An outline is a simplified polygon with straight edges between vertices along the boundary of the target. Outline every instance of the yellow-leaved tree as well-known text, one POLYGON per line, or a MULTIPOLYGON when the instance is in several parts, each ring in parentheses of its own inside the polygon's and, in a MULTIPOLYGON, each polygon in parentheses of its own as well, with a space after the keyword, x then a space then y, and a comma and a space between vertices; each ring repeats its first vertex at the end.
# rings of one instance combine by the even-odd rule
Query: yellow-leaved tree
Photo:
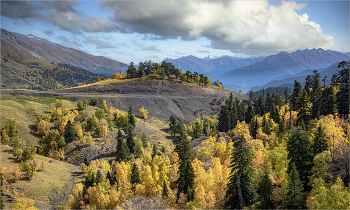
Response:
POLYGON ((140 114, 143 119, 147 119, 148 112, 146 109, 145 110, 143 106, 139 111, 140 114))

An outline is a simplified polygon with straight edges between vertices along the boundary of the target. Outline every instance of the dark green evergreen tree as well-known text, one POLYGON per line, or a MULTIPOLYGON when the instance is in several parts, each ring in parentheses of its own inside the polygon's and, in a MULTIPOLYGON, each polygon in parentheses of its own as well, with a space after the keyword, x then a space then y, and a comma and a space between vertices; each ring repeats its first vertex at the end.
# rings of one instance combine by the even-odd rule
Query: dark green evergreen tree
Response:
POLYGON ((106 179, 108 179, 110 184, 112 184, 112 179, 110 174, 111 173, 107 171, 106 179))
MULTIPOLYGON (((302 91, 302 87, 300 83, 299 82, 295 80, 294 84, 294 88, 292 93, 290 97, 291 98, 290 101, 292 103, 292 107, 294 108, 297 100, 299 96, 302 91)), ((295 108, 294 111, 296 110, 295 108)))
POLYGON ((275 121, 273 122, 279 123, 279 118, 280 120, 279 115, 280 114, 278 114, 276 106, 273 105, 272 108, 270 115, 270 119, 271 118, 275 121))
POLYGON ((89 160, 85 157, 84 159, 84 163, 86 166, 90 166, 90 164, 89 160))
MULTIPOLYGON (((316 71, 318 70, 313 70, 314 74, 312 77, 311 86, 312 90, 310 92, 309 99, 313 106, 311 117, 314 118, 315 118, 320 107, 321 102, 321 98, 322 90, 320 83, 320 74, 316 71)), ((307 125, 308 123, 308 122, 304 120, 307 125)))
POLYGON ((341 116, 342 118, 346 119, 349 113, 349 97, 350 99, 349 92, 350 88, 349 75, 349 64, 350 62, 342 61, 341 63, 340 61, 338 68, 340 67, 344 68, 340 71, 339 71, 337 79, 339 82, 340 89, 338 93, 336 94, 338 107, 338 112, 341 116))
POLYGON ((296 167, 294 162, 292 162, 291 167, 291 169, 289 175, 289 179, 287 183, 287 191, 284 199, 283 200, 283 207, 287 209, 306 209, 306 194, 303 187, 303 184, 299 177, 299 174, 296 167))
POLYGON ((237 123, 237 122, 239 119, 238 115, 237 110, 236 104, 232 102, 229 104, 232 104, 230 110, 229 108, 230 116, 230 129, 232 129, 236 127, 237 123))
POLYGON ((322 126, 318 126, 316 132, 315 131, 315 136, 314 138, 312 148, 313 154, 315 157, 317 153, 318 154, 328 149, 328 145, 326 137, 326 134, 322 126))
POLYGON ((309 95, 310 95, 310 91, 312 79, 310 75, 308 75, 305 80, 305 83, 304 88, 308 94, 309 95))
POLYGON ((129 149, 130 153, 134 153, 135 142, 134 139, 135 134, 134 131, 134 126, 133 126, 130 124, 128 124, 125 131, 127 135, 126 144, 129 149))
POLYGON ((172 131, 174 128, 176 124, 176 119, 172 114, 170 118, 169 130, 172 131))
POLYGON ((225 109, 222 109, 219 115, 218 131, 219 130, 221 132, 227 132, 229 131, 231 126, 230 125, 230 113, 227 107, 223 108, 225 109))
POLYGON ((225 207, 229 209, 243 209, 244 206, 248 207, 255 203, 257 195, 253 184, 254 170, 254 166, 252 162, 255 157, 254 153, 251 147, 248 146, 246 140, 243 135, 240 138, 234 141, 234 148, 232 152, 231 171, 227 188, 226 195, 226 200, 225 207))
POLYGON ((129 150, 123 139, 122 134, 120 130, 118 130, 117 140, 116 157, 116 161, 119 162, 126 161, 129 155, 129 150))
POLYGON ((310 171, 312 167, 313 162, 313 157, 311 145, 311 141, 309 138, 309 133, 304 130, 300 129, 298 129, 287 142, 288 158, 290 161, 289 168, 288 166, 288 170, 290 173, 292 166, 290 164, 295 163, 301 179, 304 185, 305 189, 309 189, 308 188, 307 184, 309 180, 308 176, 310 176, 310 171))
POLYGON ((94 170, 90 170, 88 174, 85 179, 85 183, 84 183, 86 187, 86 188, 93 187, 93 186, 95 182, 95 175, 93 171, 94 170))
POLYGON ((138 167, 135 162, 134 162, 131 172, 131 182, 133 191, 135 191, 136 185, 137 184, 141 184, 140 173, 140 171, 138 167))
POLYGON ((311 104, 309 100, 309 98, 305 90, 303 90, 303 91, 300 95, 296 103, 296 109, 300 111, 298 112, 297 116, 298 118, 297 121, 297 125, 300 125, 301 121, 303 120, 306 126, 311 118, 312 107, 310 106, 311 104))
POLYGON ((128 124, 132 125, 133 127, 134 129, 136 125, 136 120, 133 114, 133 110, 132 107, 130 107, 128 113, 128 124))
POLYGON ((166 152, 166 149, 164 145, 163 145, 160 150, 163 154, 164 153, 166 152))
POLYGON ((137 71, 135 67, 134 68, 134 64, 135 63, 131 62, 128 68, 127 72, 127 76, 131 78, 135 78, 137 75, 137 71))
POLYGON ((265 115, 264 114, 264 100, 263 95, 260 95, 258 99, 255 112, 261 116, 265 115))
POLYGON ((103 177, 100 171, 101 170, 98 170, 96 176, 95 184, 96 183, 97 184, 101 182, 103 177))
POLYGON ((192 161, 193 154, 192 150, 192 146, 186 135, 185 131, 183 130, 180 134, 180 139, 175 148, 176 149, 173 150, 179 154, 180 164, 179 170, 180 176, 178 180, 177 179, 178 188, 177 197, 179 197, 180 193, 184 193, 189 201, 193 199, 194 193, 194 180, 195 176, 193 168, 191 163, 192 161))
POLYGON ((142 146, 145 148, 149 147, 148 146, 148 138, 146 134, 144 133, 142 133, 141 138, 142 146))
POLYGON ((286 131, 285 124, 283 120, 282 119, 279 123, 279 134, 285 134, 286 131))
POLYGON ((65 131, 64 136, 67 143, 68 143, 75 140, 76 130, 74 124, 72 124, 72 123, 69 119, 65 127, 65 131))
POLYGON ((205 117, 203 120, 203 135, 208 137, 210 132, 210 128, 208 118, 205 117))
POLYGON ((248 107, 248 110, 247 110, 245 119, 247 124, 250 124, 252 120, 253 117, 254 119, 255 114, 252 106, 250 104, 248 107))
POLYGON ((330 86, 322 91, 322 96, 320 100, 320 110, 319 108, 320 114, 325 116, 329 114, 330 114, 334 115, 337 111, 337 100, 336 95, 332 86, 330 86))
POLYGON ((259 204, 257 205, 257 209, 274 209, 276 208, 276 204, 274 200, 273 200, 271 196, 273 191, 274 191, 274 187, 270 179, 269 178, 269 174, 267 173, 265 173, 259 185, 259 187, 257 191, 258 195, 258 200, 259 204))
POLYGON ((156 145, 153 145, 152 150, 152 160, 156 154, 157 156, 157 149, 156 145))
POLYGON ((271 112, 273 104, 272 98, 270 93, 268 91, 266 98, 264 108, 264 113, 266 113, 271 112))
POLYGON ((256 138, 256 136, 259 129, 259 123, 257 117, 255 117, 255 119, 254 117, 251 125, 252 127, 252 136, 255 140, 256 138))
POLYGON ((83 190, 83 194, 82 194, 84 198, 84 195, 89 195, 88 190, 87 192, 87 188, 84 184, 83 190))
MULTIPOLYGON (((1 190, 0 199, 1 199, 0 202, 0 209, 4 209, 4 204, 3 203, 2 196, 3 190, 1 190)), ((1 186, 0 184, 1 188, 3 185, 3 175, 4 174, 0 173, 0 180, 1 184, 0 182, 1 186)))
POLYGON ((299 124, 299 125, 301 129, 306 131, 307 129, 303 119, 302 119, 300 123, 299 124))
POLYGON ((163 191, 162 196, 165 197, 163 196, 168 197, 168 188, 165 178, 163 181, 163 191))
POLYGON ((245 100, 243 100, 240 104, 239 114, 238 112, 240 122, 241 122, 245 121, 246 109, 245 104, 245 100))

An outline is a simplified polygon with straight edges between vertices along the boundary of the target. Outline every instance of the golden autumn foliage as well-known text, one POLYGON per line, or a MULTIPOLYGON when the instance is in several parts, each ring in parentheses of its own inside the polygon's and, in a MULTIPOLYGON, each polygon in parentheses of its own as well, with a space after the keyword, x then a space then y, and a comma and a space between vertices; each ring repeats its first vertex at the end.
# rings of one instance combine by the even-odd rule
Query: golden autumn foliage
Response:
POLYGON ((145 110, 143 106, 139 111, 140 114, 143 119, 147 119, 148 112, 146 109, 145 110))
POLYGON ((10 206, 11 209, 39 209, 35 207, 34 206, 34 200, 26 198, 24 198, 24 194, 19 194, 15 188, 14 190, 13 197, 13 201, 11 205, 10 206))
POLYGON ((4 144, 10 141, 10 139, 6 132, 6 129, 5 128, 1 130, 1 143, 4 144))
POLYGON ((42 121, 38 122, 36 126, 39 133, 39 135, 43 136, 43 134, 44 136, 46 132, 49 131, 51 126, 50 127, 50 123, 44 120, 40 120, 42 121))

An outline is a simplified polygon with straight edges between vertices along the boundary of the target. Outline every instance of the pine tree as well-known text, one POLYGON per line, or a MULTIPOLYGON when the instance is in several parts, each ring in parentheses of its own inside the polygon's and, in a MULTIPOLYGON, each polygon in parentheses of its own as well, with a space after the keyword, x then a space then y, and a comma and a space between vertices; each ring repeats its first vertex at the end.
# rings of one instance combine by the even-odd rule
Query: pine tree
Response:
POLYGON ((300 111, 299 112, 297 115, 298 119, 297 120, 297 124, 298 126, 301 122, 303 120, 305 124, 309 124, 308 123, 311 118, 312 108, 313 104, 309 101, 309 98, 305 90, 303 90, 303 91, 299 96, 297 100, 295 108, 300 111))
MULTIPOLYGON (((291 97, 291 100, 290 101, 292 105, 293 106, 295 107, 297 99, 298 99, 299 95, 302 91, 302 87, 300 83, 299 82, 295 80, 294 84, 294 88, 292 93, 290 97, 291 97)), ((294 110, 295 112, 295 109, 294 110)))
POLYGON ((65 132, 64 136, 67 143, 68 143, 75 140, 76 132, 76 130, 74 124, 72 124, 72 123, 69 119, 65 127, 65 132))
POLYGON ((230 101, 230 104, 232 104, 230 110, 229 108, 230 114, 230 129, 232 129, 236 127, 237 123, 237 122, 239 119, 237 111, 237 107, 235 103, 232 102, 234 101, 230 101))
POLYGON ((84 159, 84 163, 86 166, 90 166, 90 164, 89 160, 85 157, 84 159))
POLYGON ((83 195, 82 193, 83 196, 81 197, 84 197, 84 195, 89 195, 88 190, 87 192, 87 188, 84 184, 83 191, 83 195))
POLYGON ((259 196, 258 197, 259 204, 257 205, 257 209, 275 209, 276 207, 275 201, 273 200, 271 196, 273 191, 274 191, 274 187, 270 179, 269 178, 269 174, 265 172, 264 176, 263 176, 261 181, 259 185, 258 191, 257 191, 259 196))
POLYGON ((208 137, 210 132, 210 128, 208 119, 205 117, 203 120, 203 135, 208 137))
POLYGON ((252 125, 251 123, 252 127, 252 136, 255 140, 256 138, 256 136, 259 129, 259 125, 257 117, 253 118, 254 121, 252 121, 252 125))
POLYGON ((152 152, 152 160, 156 154, 157 156, 157 149, 156 145, 153 145, 152 152))
POLYGON ((279 123, 280 117, 279 119, 279 114, 278 114, 276 106, 273 105, 272 108, 270 115, 270 119, 271 118, 275 121, 273 122, 279 123))
POLYGON ((110 174, 111 173, 107 171, 106 180, 107 178, 109 180, 109 184, 112 184, 112 179, 110 174))
POLYGON ((240 122, 241 122, 245 121, 246 109, 245 104, 245 100, 244 100, 240 103, 239 114, 239 118, 240 122))
MULTIPOLYGON (((314 75, 312 76, 311 85, 312 90, 310 92, 309 99, 310 101, 313 105, 313 107, 311 115, 312 118, 315 118, 320 107, 321 101, 322 87, 321 89, 320 82, 320 74, 316 71, 318 70, 314 70, 314 75)), ((307 125, 309 121, 305 121, 305 118, 304 120, 307 125)))
POLYGON ((218 131, 219 130, 221 132, 227 132, 229 131, 231 126, 230 125, 230 113, 227 107, 223 108, 225 109, 222 109, 219 115, 218 131))
POLYGON ((227 188, 226 197, 227 200, 225 204, 226 208, 233 209, 243 209, 244 206, 248 207, 255 203, 256 197, 256 192, 254 186, 253 187, 254 166, 252 162, 255 156, 251 148, 247 144, 247 142, 243 135, 238 140, 234 141, 234 148, 232 152, 231 171, 227 188))
POLYGON ((128 124, 132 125, 133 127, 134 129, 136 125, 136 120, 133 114, 133 110, 132 107, 129 107, 128 116, 128 124))
POLYGON ((127 135, 126 144, 130 152, 130 153, 134 153, 135 142, 134 139, 135 134, 134 131, 134 126, 133 126, 130 124, 128 124, 125 131, 127 135))
POLYGON ((338 111, 341 116, 341 117, 346 119, 348 114, 349 114, 349 92, 350 88, 349 71, 349 62, 343 61, 341 63, 340 61, 338 68, 342 66, 343 70, 339 71, 337 79, 339 82, 340 89, 338 93, 336 94, 338 107, 339 111, 338 111))
POLYGON ((171 114, 170 119, 169 129, 171 132, 174 128, 176 124, 176 118, 172 115, 171 114))
POLYGON ((309 138, 309 134, 305 130, 299 129, 292 136, 287 143, 288 157, 290 161, 289 168, 288 166, 288 171, 291 171, 292 166, 290 165, 294 162, 300 174, 300 178, 304 184, 305 189, 307 188, 306 184, 307 184, 309 180, 308 176, 310 176, 310 171, 312 167, 313 156, 312 153, 311 142, 309 138))
POLYGON ((268 92, 267 94, 264 108, 264 112, 266 113, 271 112, 273 105, 271 94, 268 92))
POLYGON ((145 148, 149 147, 148 146, 148 138, 145 133, 142 133, 141 138, 142 146, 145 148))
POLYGON ((320 153, 328 149, 328 145, 326 137, 326 134, 322 126, 320 124, 317 129, 315 133, 315 138, 314 138, 312 147, 313 155, 315 156, 320 153))
POLYGON ((249 105, 248 108, 248 110, 247 110, 245 119, 247 124, 250 124, 252 120, 252 118, 253 118, 255 114, 253 109, 251 105, 249 105))
POLYGON ((136 185, 137 184, 141 184, 140 173, 140 171, 138 167, 135 162, 134 162, 131 172, 131 182, 133 190, 134 192, 136 185))
POLYGON ((179 197, 180 193, 184 193, 188 199, 188 200, 192 200, 194 195, 194 179, 195 177, 194 170, 191 163, 193 155, 192 150, 192 146, 184 130, 182 130, 180 134, 180 139, 175 148, 174 151, 178 153, 180 161, 179 171, 180 175, 180 176, 177 181, 178 187, 177 197, 179 197))
POLYGON ((255 112, 261 116, 265 115, 264 114, 264 100, 263 95, 260 95, 258 99, 256 107, 256 111, 255 112))
POLYGON ((129 156, 129 150, 123 139, 121 131, 120 130, 118 131, 117 140, 116 156, 116 160, 117 162, 126 161, 128 156, 129 156))
POLYGON ((310 91, 311 85, 312 80, 310 75, 308 75, 305 80, 305 83, 304 88, 307 92, 308 95, 310 95, 310 91))
POLYGON ((168 197, 168 188, 165 178, 163 181, 163 191, 162 196, 165 197, 163 196, 168 197))
POLYGON ((282 119, 279 123, 279 133, 281 134, 285 134, 286 130, 284 121, 282 119))
POLYGON ((101 182, 103 177, 100 171, 101 170, 98 170, 96 175, 96 179, 95 181, 96 185, 99 185, 97 184, 101 182))
POLYGON ((322 96, 320 100, 320 110, 319 108, 320 114, 325 116, 329 114, 330 114, 334 115, 337 111, 337 102, 336 95, 332 86, 330 86, 322 91, 322 96))
POLYGON ((290 177, 287 183, 287 190, 283 203, 284 208, 289 209, 306 209, 306 194, 304 191, 303 184, 299 177, 299 174, 297 170, 294 162, 292 162, 291 166, 291 170, 289 176, 290 177))

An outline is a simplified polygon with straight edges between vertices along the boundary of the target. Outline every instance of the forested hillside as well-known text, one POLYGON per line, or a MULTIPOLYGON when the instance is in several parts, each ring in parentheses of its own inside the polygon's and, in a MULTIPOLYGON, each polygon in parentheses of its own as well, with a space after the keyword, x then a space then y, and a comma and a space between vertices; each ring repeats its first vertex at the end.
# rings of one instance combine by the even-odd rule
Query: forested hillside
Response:
MULTIPOLYGON (((318 72, 311 76, 303 89, 297 81, 291 94, 286 97, 268 93, 259 95, 258 99, 251 94, 250 100, 237 100, 232 93, 225 100, 218 115, 201 116, 187 124, 170 115, 168 123, 149 117, 149 112, 143 107, 137 110, 131 106, 126 113, 116 107, 111 106, 104 100, 92 99, 73 102, 58 98, 41 98, 17 96, 2 96, 1 141, 8 151, 0 155, 8 160, 7 165, 1 167, 2 193, 6 199, 4 203, 9 208, 38 208, 51 207, 66 209, 215 209, 349 209, 349 62, 344 61, 339 64, 342 70, 335 76, 331 85, 322 87, 318 72), (73 182, 67 196, 62 194, 54 199, 33 197, 30 193, 32 182, 22 188, 24 194, 11 189, 24 180, 31 180, 38 185, 46 185, 52 181, 50 176, 40 183, 47 166, 52 161, 73 163, 79 166, 79 172, 74 173, 81 182, 73 182), (38 105, 41 109, 33 109, 38 105)), ((117 74, 113 77, 145 77, 153 74, 143 73, 130 64, 127 75, 117 74)), ((162 62, 156 76, 172 77, 172 66, 162 62)), ((191 82, 190 76, 180 72, 179 78, 191 82)), ((199 77, 198 81, 194 80, 195 85, 206 85, 199 77)))

